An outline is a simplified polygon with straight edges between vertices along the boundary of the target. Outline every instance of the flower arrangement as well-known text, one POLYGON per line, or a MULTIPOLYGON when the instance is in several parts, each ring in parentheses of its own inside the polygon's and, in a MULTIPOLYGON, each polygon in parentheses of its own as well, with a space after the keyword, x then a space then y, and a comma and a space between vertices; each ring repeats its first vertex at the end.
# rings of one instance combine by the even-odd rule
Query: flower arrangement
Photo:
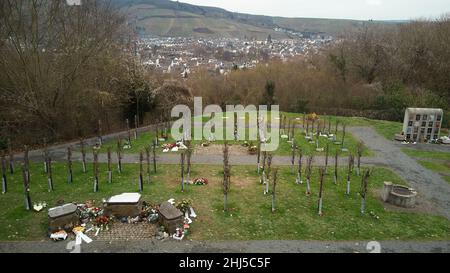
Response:
POLYGON ((208 183, 208 179, 204 178, 195 178, 193 184, 196 185, 207 185, 208 183))
POLYGON ((104 229, 108 230, 109 229, 109 225, 111 221, 112 220, 108 217, 103 215, 96 217, 93 222, 94 225, 101 228, 102 230, 104 229))
POLYGON ((176 204, 176 208, 183 212, 184 213, 188 212, 192 204, 192 200, 190 199, 183 199, 182 201, 176 204))

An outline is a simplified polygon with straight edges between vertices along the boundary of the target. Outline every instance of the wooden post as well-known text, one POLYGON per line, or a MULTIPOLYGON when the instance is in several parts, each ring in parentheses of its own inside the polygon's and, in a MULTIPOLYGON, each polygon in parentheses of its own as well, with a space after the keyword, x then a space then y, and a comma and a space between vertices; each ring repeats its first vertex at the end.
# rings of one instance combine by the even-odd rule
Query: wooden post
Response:
POLYGON ((80 142, 82 157, 82 163, 83 173, 86 173, 87 172, 86 161, 86 155, 85 144, 83 139, 81 139, 80 142))
POLYGON ((141 151, 139 155, 139 186, 139 191, 142 192, 143 192, 143 186, 144 188, 143 181, 143 152, 141 151))
POLYGON ((98 171, 99 173, 98 166, 98 155, 97 151, 93 150, 93 154, 94 158, 93 163, 94 181, 94 185, 93 189, 94 193, 98 192, 99 188, 99 184, 98 171))
POLYGON ((73 168, 72 159, 72 154, 71 147, 68 147, 67 150, 67 163, 68 173, 68 177, 67 179, 68 183, 73 183, 73 171, 72 166, 73 168))
POLYGON ((52 171, 52 163, 51 158, 49 155, 47 158, 47 165, 48 183, 48 191, 51 192, 54 190, 53 182, 52 171))
POLYGON ((299 149, 299 153, 298 166, 296 182, 297 184, 301 184, 303 183, 302 178, 302 158, 303 156, 302 149, 299 149))
POLYGON ((111 147, 108 147, 107 150, 107 161, 108 177, 108 183, 112 183, 112 160, 111 151, 111 147))
POLYGON ((8 143, 9 159, 9 163, 10 173, 13 174, 14 174, 15 167, 14 160, 14 155, 11 141, 12 140, 8 139, 8 143))
POLYGON ((2 194, 8 193, 7 192, 7 178, 6 174, 7 170, 7 165, 6 160, 4 155, 3 153, 1 158, 2 172, 2 194))
POLYGON ((322 212, 323 198, 323 185, 324 181, 325 169, 321 167, 319 170, 320 174, 319 194, 318 207, 318 212, 319 216, 322 216, 322 212))
POLYGON ((117 145, 117 153, 118 167, 117 165, 118 169, 118 172, 121 173, 122 173, 122 161, 121 163, 122 157, 122 147, 120 138, 118 138, 117 145))
POLYGON ((335 156, 335 160, 334 164, 335 162, 334 175, 334 184, 337 185, 338 177, 338 150, 336 150, 335 156))
POLYGON ((361 194, 361 208, 360 210, 361 214, 364 214, 366 209, 366 199, 368 184, 368 179, 372 173, 368 170, 367 169, 362 178, 361 187, 361 191, 360 196, 361 194))
POLYGON ((313 157, 312 155, 308 157, 307 164, 306 180, 307 184, 306 195, 309 196, 311 195, 311 187, 310 185, 311 181, 312 167, 313 157))
POLYGON ((181 165, 180 164, 181 168, 181 192, 184 192, 184 168, 185 158, 185 154, 183 151, 181 154, 181 159, 180 161, 181 165))
POLYGON ((353 155, 351 153, 349 154, 348 165, 347 182, 346 195, 349 195, 350 193, 350 186, 352 170, 353 159, 353 155))
POLYGON ((277 177, 278 170, 276 167, 273 172, 273 179, 272 196, 272 213, 275 212, 276 208, 275 206, 276 194, 277 177))
POLYGON ((24 164, 22 167, 22 171, 24 190, 24 194, 25 206, 26 210, 31 210, 32 208, 32 204, 30 195, 29 184, 29 180, 27 168, 24 164))

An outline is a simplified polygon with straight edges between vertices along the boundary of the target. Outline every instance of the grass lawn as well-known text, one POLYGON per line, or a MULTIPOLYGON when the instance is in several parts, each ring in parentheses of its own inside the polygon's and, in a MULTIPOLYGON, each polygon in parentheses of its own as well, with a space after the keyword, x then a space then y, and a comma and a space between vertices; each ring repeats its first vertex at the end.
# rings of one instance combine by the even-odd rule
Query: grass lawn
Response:
POLYGON ((421 160, 417 161, 423 166, 426 168, 431 170, 445 175, 445 174, 450 175, 450 160, 448 163, 447 161, 441 162, 436 162, 421 160))
POLYGON ((445 160, 450 161, 450 152, 429 151, 422 151, 414 149, 407 148, 403 148, 402 151, 409 156, 418 158, 422 158, 438 160, 445 160))
MULTIPOLYGON (((376 169, 369 181, 369 195, 367 203, 367 212, 372 211, 379 219, 369 214, 361 215, 359 211, 361 201, 358 192, 360 185, 360 178, 353 176, 350 196, 345 197, 344 169, 340 170, 339 185, 333 185, 331 176, 327 176, 324 187, 324 204, 322 217, 317 215, 318 173, 316 168, 312 179, 312 196, 305 196, 306 185, 295 185, 295 175, 291 174, 289 166, 280 168, 277 190, 277 209, 275 213, 271 213, 271 197, 263 195, 263 187, 258 181, 258 177, 254 166, 233 166, 229 198, 230 212, 223 212, 223 196, 221 188, 221 166, 203 166, 193 166, 194 172, 191 177, 204 177, 210 179, 210 184, 206 186, 189 186, 186 192, 180 192, 179 170, 178 166, 159 166, 158 172, 151 177, 152 182, 144 186, 143 199, 152 203, 158 203, 173 198, 180 200, 184 198, 191 198, 198 217, 192 226, 188 239, 201 240, 295 240, 386 240, 391 239, 414 240, 450 240, 450 222, 443 217, 412 213, 386 211, 378 196, 378 192, 383 182, 388 180, 397 183, 405 183, 388 169, 376 169)), ((45 201, 52 207, 59 199, 68 202, 82 202, 95 199, 98 204, 104 198, 124 192, 135 192, 138 187, 137 180, 138 164, 126 164, 121 175, 115 173, 113 184, 106 184, 105 165, 100 164, 100 189, 98 193, 92 193, 93 179, 91 172, 83 174, 79 163, 74 164, 74 184, 68 184, 66 178, 66 168, 64 163, 54 163, 55 192, 47 192, 47 183, 42 164, 31 164, 31 197, 34 202, 45 201)), ((39 213, 24 210, 22 179, 20 173, 9 177, 9 192, 0 197, 0 225, 0 240, 40 240, 45 238, 47 223, 46 210, 39 213)))

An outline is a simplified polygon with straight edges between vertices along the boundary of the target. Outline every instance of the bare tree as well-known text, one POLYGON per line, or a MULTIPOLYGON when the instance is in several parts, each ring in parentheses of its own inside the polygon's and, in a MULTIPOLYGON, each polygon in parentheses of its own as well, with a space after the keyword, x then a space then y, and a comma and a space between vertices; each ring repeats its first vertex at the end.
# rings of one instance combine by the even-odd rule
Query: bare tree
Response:
POLYGON ((273 172, 273 176, 272 181, 273 179, 272 194, 272 212, 275 212, 275 206, 276 194, 277 178, 278 170, 276 167, 273 172))
POLYGON ((72 156, 72 152, 71 147, 68 147, 67 150, 67 163, 68 175, 67 179, 68 183, 73 183, 73 167, 72 156))
POLYGON ((348 165, 347 180, 346 195, 350 195, 350 187, 352 170, 353 170, 354 157, 351 153, 349 154, 348 165))
POLYGON ((156 150, 157 140, 155 139, 154 143, 153 141, 152 149, 153 159, 153 163, 154 173, 158 172, 157 171, 157 165, 156 150))
POLYGON ((29 179, 29 175, 28 177, 29 172, 25 164, 23 165, 22 166, 22 173, 24 190, 25 206, 26 210, 31 210, 32 208, 32 204, 30 195, 30 191, 29 184, 30 186, 29 179))
POLYGON ((319 168, 320 181, 319 188, 319 193, 318 208, 318 212, 319 216, 322 216, 323 198, 323 186, 324 182, 325 170, 322 166, 321 168, 319 168))
POLYGON ((294 173, 295 165, 295 159, 297 146, 295 142, 295 138, 293 138, 292 143, 291 149, 292 153, 291 158, 291 172, 294 173))
POLYGON ((302 163, 303 153, 301 148, 300 147, 299 151, 298 166, 296 182, 297 184, 301 184, 303 183, 302 178, 302 163))
POLYGON ((270 182, 271 170, 272 172, 271 168, 273 157, 274 156, 270 153, 269 152, 267 159, 267 168, 266 172, 265 187, 264 194, 269 194, 269 188, 270 182))
POLYGON ((338 150, 336 150, 335 154, 334 163, 335 163, 334 170, 334 184, 337 185, 338 181, 338 152, 339 154, 338 150))
POLYGON ((325 150, 326 153, 325 158, 325 167, 324 172, 325 170, 325 174, 326 176, 328 167, 329 151, 329 143, 327 142, 325 150))
POLYGON ((186 142, 187 150, 186 150, 187 168, 187 179, 188 183, 190 181, 191 171, 192 163, 191 165, 191 160, 193 152, 192 144, 190 140, 189 140, 187 141, 186 142))
POLYGON ((86 173, 87 172, 86 161, 86 153, 85 144, 83 139, 80 139, 80 144, 82 156, 82 163, 83 173, 86 173))
POLYGON ((121 173, 122 173, 122 146, 120 138, 118 138, 117 143, 116 151, 117 155, 118 164, 117 168, 118 166, 118 172, 121 173))
POLYGON ((364 214, 366 209, 366 199, 368 184, 368 180, 371 175, 371 171, 367 169, 362 178, 361 185, 361 189, 360 193, 361 197, 361 214, 364 214))
POLYGON ((181 192, 184 192, 185 184, 184 178, 185 170, 185 154, 183 151, 181 154, 180 164, 181 168, 181 192))
POLYGON ((52 161, 50 156, 49 155, 46 159, 47 163, 47 167, 48 181, 48 191, 51 192, 54 190, 53 179, 52 165, 52 161))
POLYGON ((228 142, 226 141, 224 142, 223 155, 223 160, 224 170, 223 183, 224 203, 224 211, 228 211, 228 195, 230 187, 231 165, 230 167, 229 162, 229 153, 228 142))
POLYGON ((14 174, 15 167, 14 164, 14 155, 11 141, 12 140, 8 139, 8 145, 9 159, 9 163, 10 173, 13 174, 14 174))
POLYGON ((311 195, 311 184, 310 186, 311 181, 312 169, 313 157, 312 155, 308 157, 307 164, 306 179, 307 185, 306 194, 307 196, 311 195))
POLYGON ((138 180, 139 186, 139 191, 142 192, 143 192, 144 183, 143 182, 143 153, 144 152, 140 151, 139 158, 139 176, 138 180))
POLYGON ((2 194, 8 193, 7 192, 7 178, 6 174, 7 170, 6 161, 4 154, 3 153, 1 158, 2 174, 2 194))
POLYGON ((108 177, 108 183, 112 183, 112 178, 113 180, 112 173, 112 156, 111 147, 108 147, 107 150, 107 161, 108 177))
POLYGON ((265 174, 266 167, 267 153, 265 150, 263 153, 263 157, 261 170, 260 183, 263 184, 265 183, 266 177, 266 172, 265 174))
POLYGON ((98 154, 96 150, 93 150, 93 169, 94 181, 94 185, 93 189, 94 193, 97 192, 98 192, 99 188, 99 176, 98 178, 99 173, 98 158, 98 154))
POLYGON ((361 140, 359 143, 358 141, 357 148, 357 175, 360 176, 361 157, 362 157, 363 152, 364 148, 364 144, 361 140))
POLYGON ((151 148, 150 147, 146 147, 145 149, 146 157, 146 170, 148 182, 149 184, 151 181, 151 174, 150 157, 150 152, 151 148))
POLYGON ((343 132, 341 144, 341 149, 344 149, 344 144, 346 133, 346 124, 344 124, 343 127, 343 132))

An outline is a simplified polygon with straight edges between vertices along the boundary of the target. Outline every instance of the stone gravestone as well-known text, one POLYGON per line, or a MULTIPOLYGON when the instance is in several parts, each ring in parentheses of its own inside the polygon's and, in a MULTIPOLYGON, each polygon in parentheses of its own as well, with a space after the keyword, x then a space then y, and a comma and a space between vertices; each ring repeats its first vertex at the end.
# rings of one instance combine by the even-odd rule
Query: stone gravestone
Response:
POLYGON ((166 230, 169 234, 174 234, 176 231, 176 229, 182 227, 184 223, 183 214, 181 211, 168 202, 165 202, 160 205, 159 211, 160 217, 159 216, 160 221, 160 225, 164 226, 166 230))
POLYGON ((77 206, 71 203, 49 209, 48 213, 49 225, 49 231, 52 233, 58 231, 62 229, 69 231, 75 227, 79 225, 79 216, 77 206))
POLYGON ((141 194, 137 193, 124 193, 119 195, 113 196, 107 200, 104 209, 105 215, 109 216, 112 215, 116 217, 133 217, 137 216, 141 213, 142 203, 141 198, 141 194))

